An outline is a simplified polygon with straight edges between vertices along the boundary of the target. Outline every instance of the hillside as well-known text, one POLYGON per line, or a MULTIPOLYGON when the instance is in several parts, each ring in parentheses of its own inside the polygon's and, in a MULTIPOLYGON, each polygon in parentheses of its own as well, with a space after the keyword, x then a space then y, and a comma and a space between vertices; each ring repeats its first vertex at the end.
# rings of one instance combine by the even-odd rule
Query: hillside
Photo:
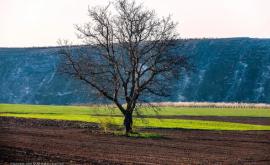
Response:
MULTIPOLYGON (((195 67, 195 71, 183 76, 179 82, 171 82, 175 87, 175 95, 163 101, 199 101, 222 102, 257 102, 270 103, 270 39, 231 38, 227 39, 217 39, 183 40, 178 53, 189 56, 192 62, 195 67)), ((59 75, 56 70, 58 61, 57 53, 59 48, 54 47, 50 48, 0 48, 0 103, 20 103, 43 104, 67 104, 97 102, 102 101, 95 98, 88 87, 78 82, 59 75)))

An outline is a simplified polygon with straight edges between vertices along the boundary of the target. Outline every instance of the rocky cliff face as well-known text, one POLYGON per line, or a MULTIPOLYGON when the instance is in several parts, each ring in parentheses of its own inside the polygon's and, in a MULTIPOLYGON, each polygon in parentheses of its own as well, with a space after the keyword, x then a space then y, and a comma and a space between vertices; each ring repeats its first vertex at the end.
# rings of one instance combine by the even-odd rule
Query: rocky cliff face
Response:
MULTIPOLYGON (((192 40, 186 40, 182 42, 181 47, 177 53, 183 54, 189 56, 194 66, 195 72, 184 74, 179 82, 171 82, 175 87, 175 93, 173 97, 165 99, 168 101, 196 101, 227 102, 259 102, 270 103, 270 39, 230 38, 232 39, 214 39, 192 40)), ((60 48, 0 48, 0 103, 20 103, 43 104, 67 104, 97 102, 101 101, 94 97, 87 86, 58 74, 56 69, 58 61, 57 52, 60 48)))
POLYGON ((270 40, 265 40, 242 38, 234 38, 234 39, 204 40, 194 40, 186 41, 180 52, 187 54, 191 57, 196 67, 197 71, 190 76, 186 76, 179 84, 178 93, 179 100, 194 101, 213 101, 218 102, 222 101, 227 102, 261 102, 270 103, 270 40))
POLYGON ((21 48, 17 49, 0 49, 0 85, 1 83, 0 90, 0 102, 5 103, 20 103, 43 104, 59 104, 80 103, 84 103, 92 100, 88 98, 89 93, 87 91, 85 86, 80 84, 80 83, 66 78, 57 73, 57 66, 58 60, 57 53, 59 49, 57 48, 21 48))

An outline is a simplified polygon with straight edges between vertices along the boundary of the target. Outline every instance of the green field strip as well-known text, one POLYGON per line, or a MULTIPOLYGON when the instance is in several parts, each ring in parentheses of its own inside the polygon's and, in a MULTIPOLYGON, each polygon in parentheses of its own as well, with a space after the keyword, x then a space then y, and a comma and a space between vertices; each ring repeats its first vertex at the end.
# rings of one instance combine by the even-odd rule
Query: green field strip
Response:
MULTIPOLYGON (((155 111, 151 108, 140 108, 140 114, 148 116, 157 116, 155 115, 164 116, 222 116, 255 117, 270 117, 270 109, 250 108, 204 108, 182 107, 160 107, 158 111, 155 111)), ((34 105, 12 104, 0 104, 0 113, 28 114, 63 114, 86 115, 121 115, 120 111, 115 108, 109 108, 104 106, 98 107, 76 106, 63 106, 41 105, 34 105)))

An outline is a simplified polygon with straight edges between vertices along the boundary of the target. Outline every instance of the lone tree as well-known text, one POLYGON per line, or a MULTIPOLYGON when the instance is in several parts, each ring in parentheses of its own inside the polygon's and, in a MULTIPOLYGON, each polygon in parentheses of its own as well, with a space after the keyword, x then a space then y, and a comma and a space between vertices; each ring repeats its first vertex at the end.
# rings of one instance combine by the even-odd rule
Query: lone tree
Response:
POLYGON ((169 96, 171 89, 171 83, 173 79, 178 79, 180 70, 188 67, 188 61, 186 57, 179 55, 176 49, 179 44, 178 40, 179 36, 176 30, 177 23, 173 22, 170 16, 162 18, 158 18, 155 11, 146 9, 142 4, 137 4, 135 0, 131 1, 125 0, 117 0, 116 2, 110 3, 104 7, 95 7, 89 9, 89 16, 92 20, 82 26, 76 26, 79 39, 83 40, 85 44, 81 46, 73 47, 66 44, 62 44, 63 48, 60 53, 61 58, 60 72, 64 73, 84 82, 96 90, 98 94, 116 105, 124 116, 124 125, 126 129, 126 134, 132 133, 133 112, 136 111, 138 104, 142 102, 147 95, 165 96, 169 96))

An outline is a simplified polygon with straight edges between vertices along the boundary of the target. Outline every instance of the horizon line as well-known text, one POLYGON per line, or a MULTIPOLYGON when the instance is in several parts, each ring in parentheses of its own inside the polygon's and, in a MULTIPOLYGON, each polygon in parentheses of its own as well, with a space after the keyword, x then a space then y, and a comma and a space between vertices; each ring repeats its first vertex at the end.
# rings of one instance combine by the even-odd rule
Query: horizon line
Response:
MULTIPOLYGON (((270 40, 270 37, 197 37, 199 38, 194 37, 192 38, 181 38, 177 40, 214 40, 231 39, 253 39, 266 40, 270 40)), ((10 47, 10 49, 15 48, 13 49, 18 48, 58 48, 63 46, 55 45, 44 45, 42 46, 0 46, 0 49, 4 49, 5 48, 9 49, 10 47)), ((73 44, 70 46, 83 46, 88 44, 73 44)))

